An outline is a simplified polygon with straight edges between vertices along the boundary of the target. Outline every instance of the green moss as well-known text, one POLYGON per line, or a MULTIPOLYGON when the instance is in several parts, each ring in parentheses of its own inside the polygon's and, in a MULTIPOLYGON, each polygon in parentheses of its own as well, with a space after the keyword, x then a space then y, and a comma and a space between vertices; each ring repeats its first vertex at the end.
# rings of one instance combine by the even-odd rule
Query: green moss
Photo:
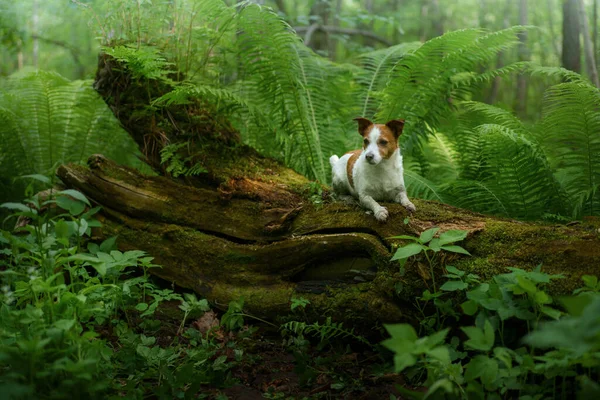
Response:
POLYGON ((247 264, 256 261, 256 257, 255 257, 251 255, 241 253, 233 251, 229 251, 223 255, 223 260, 224 260, 229 263, 234 263, 247 264))

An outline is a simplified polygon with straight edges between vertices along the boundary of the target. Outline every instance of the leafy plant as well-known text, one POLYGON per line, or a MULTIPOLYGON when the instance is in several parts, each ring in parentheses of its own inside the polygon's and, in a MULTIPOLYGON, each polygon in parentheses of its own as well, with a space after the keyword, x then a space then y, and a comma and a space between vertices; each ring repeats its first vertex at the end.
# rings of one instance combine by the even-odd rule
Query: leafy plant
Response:
POLYGON ((408 244, 397 249, 391 260, 400 260, 402 262, 411 257, 423 253, 428 262, 430 270, 431 278, 433 282, 433 289, 435 293, 437 289, 435 278, 434 268, 436 257, 442 250, 455 253, 470 255, 470 253, 462 247, 451 244, 465 239, 468 232, 460 230, 450 230, 443 233, 438 238, 434 238, 435 234, 439 231, 439 228, 431 228, 421 233, 419 237, 404 235, 390 237, 390 239, 400 239, 413 241, 413 243, 408 244))
POLYGON ((55 73, 39 71, 38 72, 18 73, 2 82, 2 93, 0 97, 0 140, 3 144, 0 151, 0 185, 6 186, 0 201, 14 199, 21 195, 23 188, 20 184, 11 185, 7 177, 34 174, 51 176, 58 163, 76 162, 84 163, 89 155, 100 152, 120 162, 132 165, 141 165, 136 158, 137 150, 135 143, 120 127, 116 119, 93 88, 90 81, 69 81, 55 73))
MULTIPOLYGON (((425 393, 399 387, 400 392, 411 399, 436 398, 456 399, 517 397, 522 398, 568 398, 586 393, 593 396, 599 393, 592 380, 600 365, 594 359, 598 349, 596 293, 589 291, 561 300, 567 311, 566 316, 548 306, 553 300, 542 290, 542 286, 559 277, 543 273, 538 269, 529 272, 514 268, 509 273, 496 276, 491 282, 479 283, 463 271, 449 267, 450 282, 472 281, 466 286, 453 284, 451 289, 469 299, 462 306, 465 315, 476 316, 474 326, 462 326, 463 338, 455 336, 448 340, 451 331, 447 328, 420 339, 412 326, 405 324, 385 326, 391 336, 381 344, 393 352, 395 372, 403 371, 428 389, 425 393), (510 341, 503 321, 512 319, 524 320, 531 331, 523 340, 530 348, 520 347, 520 341, 510 341), (557 320, 537 324, 545 316, 557 320), (561 393, 556 392, 558 379, 562 387, 561 393), (426 372, 426 379, 422 378, 420 371, 426 372)), ((585 277, 586 286, 593 282, 593 278, 585 277)))
MULTIPOLYGON (((92 228, 102 226, 95 216, 100 208, 92 208, 84 195, 74 190, 41 192, 22 203, 5 203, 0 206, 13 212, 4 223, 18 219, 17 232, 0 230, 0 390, 6 398, 63 398, 67 396, 101 398, 117 394, 130 398, 141 398, 149 394, 165 399, 191 397, 199 391, 202 383, 218 387, 231 383, 229 369, 244 356, 242 351, 233 348, 234 359, 228 358, 222 345, 213 338, 203 337, 196 328, 184 330, 187 317, 209 310, 207 301, 186 293, 183 297, 169 289, 162 289, 150 280, 147 271, 157 267, 144 252, 135 250, 122 252, 115 249, 116 236, 97 244, 90 241, 92 228), (154 319, 160 306, 167 301, 179 301, 184 315, 171 343, 160 345, 154 333, 165 324, 154 319)), ((32 176, 42 184, 50 184, 49 180, 42 176, 32 176)), ((227 348, 231 349, 236 343, 230 342, 227 348)))

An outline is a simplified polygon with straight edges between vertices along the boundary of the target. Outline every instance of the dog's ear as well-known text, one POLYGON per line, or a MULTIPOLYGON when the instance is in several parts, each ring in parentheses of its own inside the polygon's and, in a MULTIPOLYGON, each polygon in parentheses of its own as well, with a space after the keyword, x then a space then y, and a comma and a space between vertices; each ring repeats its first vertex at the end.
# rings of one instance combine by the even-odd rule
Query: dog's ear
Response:
POLYGON ((369 126, 373 125, 373 123, 369 120, 365 118, 359 117, 353 119, 353 120, 358 122, 358 132, 362 135, 360 136, 364 136, 366 131, 369 126))
POLYGON ((386 123, 386 126, 391 130, 397 140, 401 133, 402 133, 405 121, 403 120, 391 120, 386 123))

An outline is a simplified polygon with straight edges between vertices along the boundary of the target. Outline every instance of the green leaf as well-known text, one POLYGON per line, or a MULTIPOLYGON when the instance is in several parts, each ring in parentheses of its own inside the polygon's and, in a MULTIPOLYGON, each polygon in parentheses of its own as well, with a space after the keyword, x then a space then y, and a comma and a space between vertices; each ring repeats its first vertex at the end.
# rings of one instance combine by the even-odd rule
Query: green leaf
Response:
POLYGON ((48 177, 44 175, 38 174, 31 174, 29 175, 25 175, 17 177, 16 179, 30 179, 35 180, 41 182, 45 184, 51 184, 51 179, 48 177))
POLYGON ((552 303, 552 299, 551 298, 548 294, 543 291, 539 291, 535 292, 534 297, 535 303, 539 305, 548 304, 552 303))
POLYGON ((58 238, 68 238, 69 236, 70 231, 69 226, 64 220, 61 219, 55 223, 55 232, 58 238))
POLYGON ((80 219, 79 221, 79 225, 78 232, 79 236, 83 236, 86 232, 88 229, 88 224, 86 220, 84 219, 80 219))
POLYGON ((558 320, 562 314, 560 311, 550 307, 546 306, 539 307, 541 312, 556 320, 558 320))
POLYGON ((415 329, 411 325, 407 324, 384 324, 385 329, 386 329, 392 338, 397 339, 402 339, 413 342, 418 339, 415 329))
POLYGON ((446 266, 445 268, 448 273, 457 275, 457 276, 461 277, 465 275, 465 272, 460 270, 453 266, 446 266))
POLYGON ((465 378, 468 381, 472 381, 478 378, 481 378, 482 383, 487 386, 492 384, 496 380, 498 372, 498 362, 484 355, 477 355, 466 365, 465 378))
POLYGON ((55 327, 61 330, 66 331, 70 330, 75 324, 76 321, 73 319, 59 319, 61 320, 57 320, 54 324, 55 327))
POLYGON ((596 288, 596 287, 598 283, 598 277, 591 275, 583 275, 581 279, 582 279, 585 285, 586 286, 590 288, 596 288))
POLYGON ((460 230, 450 230, 440 234, 439 240, 440 238, 440 246, 442 246, 446 244, 457 242, 463 240, 467 237, 468 231, 460 230))
POLYGON ((462 329, 469 338, 464 344, 465 346, 473 349, 487 352, 491 350, 494 344, 495 337, 493 328, 488 320, 486 320, 483 331, 477 327, 461 327, 461 331, 462 329))
POLYGON ((138 303, 135 308, 138 311, 142 312, 148 309, 149 305, 146 303, 138 303))
POLYGON ((434 238, 429 242, 428 247, 435 252, 437 252, 441 250, 441 246, 440 243, 439 238, 434 238))
POLYGON ((522 276, 517 276, 517 280, 518 286, 526 292, 526 293, 533 294, 537 292, 537 289, 534 283, 533 283, 528 279, 522 276))
POLYGON ((420 244, 416 243, 412 243, 397 249, 396 252, 392 258, 391 261, 408 258, 412 256, 420 253, 424 248, 425 247, 420 244))
POLYGON ((99 275, 103 277, 106 275, 107 269, 107 265, 103 262, 99 263, 95 263, 91 264, 93 268, 97 271, 99 275))
POLYGON ((461 307, 464 313, 471 316, 475 314, 476 313, 478 309, 478 305, 476 301, 472 300, 467 300, 461 304, 461 307))
POLYGON ((61 191, 57 193, 57 195, 62 196, 69 196, 89 206, 91 206, 90 202, 89 201, 85 196, 84 194, 76 190, 70 189, 69 189, 61 191))
POLYGON ((9 209, 11 210, 15 210, 25 212, 32 212, 37 213, 37 211, 21 203, 18 203, 9 202, 1 204, 0 203, 0 207, 9 209))
POLYGON ((459 253, 467 255, 471 255, 467 250, 459 246, 455 245, 451 245, 449 246, 442 246, 441 249, 452 252, 457 253, 459 253))
POLYGON ((76 216, 82 213, 85 208, 85 204, 77 200, 72 199, 68 197, 63 196, 56 198, 56 204, 60 207, 69 212, 72 216, 76 216))
POLYGON ((112 250, 116 248, 115 245, 118 236, 113 236, 109 238, 105 240, 104 240, 100 246, 100 251, 105 252, 103 253, 108 253, 112 250))
POLYGON ((446 328, 431 335, 426 338, 426 342, 429 347, 432 347, 437 345, 443 342, 445 339, 449 331, 449 328, 446 328))
POLYGON ((421 233, 419 240, 422 244, 425 244, 432 240, 437 231, 441 228, 438 227, 434 227, 434 228, 429 229, 421 233))
POLYGON ((417 360, 415 356, 411 354, 407 353, 400 354, 396 354, 394 357, 394 370, 397 374, 401 372, 408 367, 415 365, 417 360))
POLYGON ((468 284, 464 282, 460 281, 452 280, 453 281, 448 281, 443 284, 440 288, 440 290, 447 291, 454 291, 463 290, 467 288, 468 288, 468 284))
POLYGON ((572 296, 568 297, 562 297, 559 299, 569 314, 573 316, 580 316, 585 308, 592 302, 593 298, 592 296, 572 296))
POLYGON ((427 351, 427 355, 439 361, 443 364, 448 366, 451 362, 450 354, 447 346, 439 346, 427 351))
POLYGON ((415 241, 419 239, 418 238, 413 236, 404 235, 400 235, 398 236, 394 236, 386 238, 389 239, 399 239, 415 241))

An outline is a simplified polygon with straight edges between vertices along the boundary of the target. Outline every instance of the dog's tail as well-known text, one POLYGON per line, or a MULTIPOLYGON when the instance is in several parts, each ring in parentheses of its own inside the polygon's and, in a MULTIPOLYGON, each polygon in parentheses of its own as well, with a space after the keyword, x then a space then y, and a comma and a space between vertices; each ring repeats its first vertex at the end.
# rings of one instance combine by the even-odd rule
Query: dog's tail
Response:
POLYGON ((336 155, 332 155, 329 160, 332 167, 332 169, 339 160, 339 157, 336 155))

